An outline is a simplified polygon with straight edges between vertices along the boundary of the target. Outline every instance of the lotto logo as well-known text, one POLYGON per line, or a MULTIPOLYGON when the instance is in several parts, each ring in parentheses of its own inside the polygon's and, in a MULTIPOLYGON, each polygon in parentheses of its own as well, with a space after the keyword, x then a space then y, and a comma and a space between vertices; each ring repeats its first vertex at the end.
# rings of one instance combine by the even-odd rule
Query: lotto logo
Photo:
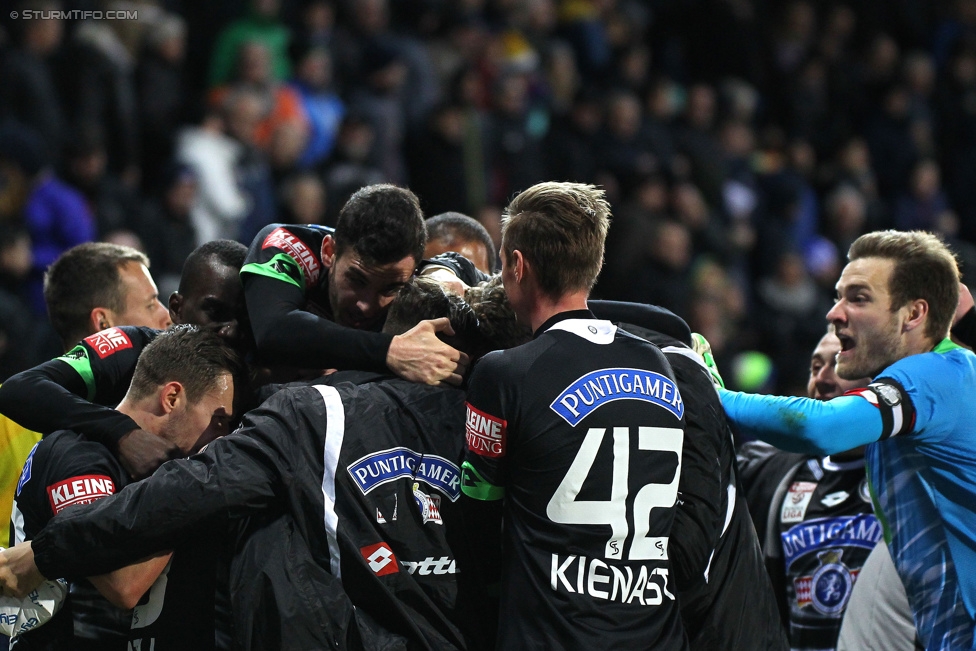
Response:
POLYGON ((132 348, 132 342, 124 332, 117 328, 113 327, 102 331, 88 337, 84 340, 98 354, 99 358, 103 359, 109 355, 123 349, 132 348))
POLYGON ((380 543, 369 546, 361 547, 360 551, 367 564, 376 576, 382 576, 399 572, 397 559, 392 551, 386 543, 380 543))

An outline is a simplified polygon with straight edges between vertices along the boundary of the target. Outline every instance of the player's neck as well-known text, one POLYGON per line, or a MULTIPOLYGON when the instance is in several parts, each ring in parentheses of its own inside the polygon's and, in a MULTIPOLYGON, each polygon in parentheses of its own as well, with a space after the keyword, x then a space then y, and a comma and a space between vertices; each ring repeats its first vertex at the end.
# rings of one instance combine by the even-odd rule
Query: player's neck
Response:
POLYGON ((563 295, 557 299, 545 296, 539 296, 534 302, 528 318, 533 333, 548 320, 559 313, 576 310, 588 310, 587 302, 588 292, 581 291, 563 295))

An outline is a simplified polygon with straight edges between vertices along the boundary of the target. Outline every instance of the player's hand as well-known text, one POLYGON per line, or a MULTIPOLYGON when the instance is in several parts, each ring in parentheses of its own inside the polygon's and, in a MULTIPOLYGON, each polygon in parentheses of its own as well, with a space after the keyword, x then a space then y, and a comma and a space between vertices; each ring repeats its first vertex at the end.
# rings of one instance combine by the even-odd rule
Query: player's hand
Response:
POLYGON ((138 480, 149 476, 161 465, 168 460, 185 456, 177 446, 156 435, 141 429, 135 429, 122 436, 118 444, 118 453, 119 461, 125 469, 134 479, 138 480))
POLYGON ((0 555, 0 584, 4 595, 20 598, 24 598, 46 580, 36 567, 31 542, 27 541, 5 550, 0 555))
POLYGON ((394 337, 388 352, 386 362, 391 371, 402 378, 415 382, 436 385, 444 383, 456 385, 460 385, 464 374, 470 362, 469 357, 464 353, 456 350, 438 339, 436 335, 440 331, 450 335, 455 334, 447 317, 422 321, 409 331, 394 337))
POLYGON ((469 286, 460 279, 454 272, 443 267, 434 267, 430 272, 420 274, 423 277, 436 281, 440 284, 447 290, 463 297, 466 290, 469 286))
POLYGON ((710 344, 704 336, 698 333, 692 333, 692 347, 694 351, 700 355, 703 359, 711 377, 713 384, 717 388, 725 388, 725 383, 721 376, 713 355, 710 344))
POLYGON ((968 311, 974 307, 974 300, 971 292, 967 285, 961 282, 959 284, 959 299, 952 324, 955 325, 968 311))

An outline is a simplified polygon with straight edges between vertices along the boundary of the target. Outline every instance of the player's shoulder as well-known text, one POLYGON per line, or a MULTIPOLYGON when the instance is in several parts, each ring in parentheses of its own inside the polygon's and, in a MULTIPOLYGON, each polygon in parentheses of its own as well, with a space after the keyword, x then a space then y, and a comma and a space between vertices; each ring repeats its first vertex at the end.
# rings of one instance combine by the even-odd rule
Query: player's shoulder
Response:
POLYGON ((306 242, 321 241, 326 235, 334 234, 334 229, 326 226, 310 224, 295 224, 273 223, 261 229, 252 241, 251 248, 281 248, 290 241, 297 240, 306 242))
POLYGON ((956 391, 961 385, 976 386, 976 354, 969 350, 955 344, 949 340, 945 340, 929 352, 908 356, 892 364, 879 374, 878 378, 890 377, 900 381, 906 388, 923 386, 934 387, 942 387, 956 391))
POLYGON ((124 478, 124 471, 109 449, 99 443, 89 440, 83 435, 71 430, 60 430, 42 439, 31 455, 31 462, 35 472, 40 474, 47 483, 90 473, 103 474, 107 472, 115 479, 124 478))
POLYGON ((539 337, 519 346, 503 350, 492 351, 483 356, 475 363, 471 378, 471 382, 490 381, 500 382, 505 380, 514 381, 524 376, 545 353, 556 344, 553 340, 543 337, 539 337))

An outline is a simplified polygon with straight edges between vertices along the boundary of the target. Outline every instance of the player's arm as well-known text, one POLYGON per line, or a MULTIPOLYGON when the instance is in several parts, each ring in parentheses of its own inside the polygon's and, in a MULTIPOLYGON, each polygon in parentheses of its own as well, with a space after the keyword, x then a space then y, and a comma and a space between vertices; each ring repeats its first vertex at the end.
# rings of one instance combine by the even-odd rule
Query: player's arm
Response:
POLYGON ((828 401, 820 401, 808 398, 754 395, 719 389, 723 405, 731 421, 743 431, 784 450, 819 455, 834 454, 912 430, 914 423, 914 409, 903 388, 892 379, 885 380, 828 401))
MULTIPOLYGON (((386 369, 386 358, 393 336, 389 334, 357 330, 336 324, 328 319, 309 312, 303 287, 294 282, 255 273, 256 266, 248 265, 242 271, 242 279, 248 312, 258 351, 264 359, 287 365, 308 368, 360 369, 382 371, 386 369)), ((280 254, 276 261, 279 267, 295 266, 291 274, 301 273, 300 267, 288 256, 280 254)))
POLYGON ((459 568, 459 606, 468 638, 473 648, 493 648, 497 624, 499 588, 501 575, 503 502, 508 449, 508 422, 502 417, 501 378, 495 367, 497 356, 490 354, 481 360, 472 375, 469 387, 466 420, 467 449, 462 467, 460 507, 463 531, 461 548, 456 552, 459 568))
POLYGON ((731 437, 721 405, 706 370, 689 359, 668 355, 681 390, 685 407, 685 435, 683 440, 681 477, 679 483, 679 503, 672 528, 672 568, 676 584, 684 591, 706 582, 705 574, 713 553, 723 533, 728 508, 735 506, 728 493, 729 481, 722 468, 723 448, 732 444, 727 439, 731 437))
POLYGON ((161 552, 145 560, 119 569, 109 573, 90 577, 88 579, 103 597, 118 608, 129 610, 135 607, 165 569, 173 552, 161 552))
POLYGON ((21 425, 45 435, 61 429, 71 429, 109 448, 132 476, 138 478, 146 476, 167 460, 180 456, 178 448, 165 440, 143 431, 131 418, 106 405, 114 405, 121 401, 128 389, 138 358, 145 346, 154 339, 159 332, 149 328, 124 326, 109 329, 88 337, 66 354, 9 378, 0 388, 0 412, 21 425))
POLYGON ((447 320, 424 321, 409 331, 398 336, 349 328, 307 311, 304 271, 294 259, 280 252, 266 263, 251 263, 244 266, 241 273, 247 307, 258 350, 265 360, 305 368, 327 368, 384 371, 388 369, 408 380, 433 384, 442 381, 459 385, 467 363, 467 356, 439 340, 436 332, 451 331, 447 320))
POLYGON ((315 418, 317 422, 325 422, 325 408, 321 401, 302 408, 289 392, 280 392, 260 408, 246 415, 241 429, 212 443, 202 452, 190 458, 172 461, 144 481, 129 485, 117 495, 101 500, 87 509, 68 511, 55 518, 34 538, 32 546, 38 569, 44 576, 90 576, 109 572, 176 545, 190 537, 202 525, 220 518, 249 514, 269 508, 283 486, 293 480, 286 475, 291 467, 307 468, 310 463, 296 461, 294 454, 311 454, 295 440, 294 425, 301 419, 315 418))

